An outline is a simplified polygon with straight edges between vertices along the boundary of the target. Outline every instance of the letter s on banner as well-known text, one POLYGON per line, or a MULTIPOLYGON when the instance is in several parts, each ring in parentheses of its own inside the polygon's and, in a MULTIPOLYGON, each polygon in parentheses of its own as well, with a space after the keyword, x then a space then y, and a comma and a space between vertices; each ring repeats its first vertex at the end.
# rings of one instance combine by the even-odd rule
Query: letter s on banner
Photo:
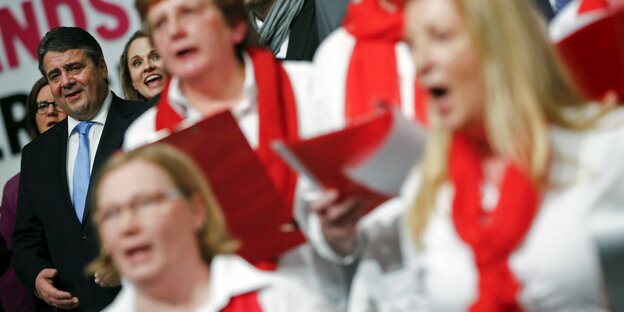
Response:
POLYGON ((96 28, 97 33, 104 39, 109 40, 116 39, 126 34, 130 26, 130 21, 128 16, 124 9, 117 5, 100 0, 90 0, 91 5, 98 11, 108 15, 112 16, 117 19, 118 23, 116 27, 112 29, 110 29, 103 25, 96 28))

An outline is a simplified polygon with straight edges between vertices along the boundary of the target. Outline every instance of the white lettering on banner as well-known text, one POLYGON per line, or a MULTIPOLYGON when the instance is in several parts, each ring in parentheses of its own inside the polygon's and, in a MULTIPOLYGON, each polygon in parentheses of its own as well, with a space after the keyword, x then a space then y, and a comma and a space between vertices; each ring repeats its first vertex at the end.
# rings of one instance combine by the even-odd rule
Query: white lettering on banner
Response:
POLYGON ((5 0, 0 2, 0 187, 19 170, 21 148, 30 141, 25 128, 25 101, 32 85, 41 75, 38 70, 37 49, 39 41, 47 31, 59 26, 74 26, 83 28, 90 32, 101 44, 109 70, 110 88, 120 96, 118 61, 126 41, 140 26, 140 22, 133 6, 133 1, 114 0, 5 0))

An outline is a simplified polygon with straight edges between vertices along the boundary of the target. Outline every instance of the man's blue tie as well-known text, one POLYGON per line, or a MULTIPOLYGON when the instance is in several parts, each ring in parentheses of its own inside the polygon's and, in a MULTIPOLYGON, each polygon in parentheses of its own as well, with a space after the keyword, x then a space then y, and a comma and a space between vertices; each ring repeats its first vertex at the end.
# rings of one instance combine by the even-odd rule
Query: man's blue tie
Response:
POLYGON ((563 8, 571 2, 571 0, 556 0, 555 3, 555 13, 559 13, 563 8))
POLYGON ((73 203, 75 211, 79 221, 82 223, 83 216, 85 208, 87 191, 89 186, 90 174, 90 153, 88 132, 90 127, 94 124, 90 121, 86 121, 84 122, 80 122, 75 128, 79 136, 79 145, 74 165, 73 174, 73 203))

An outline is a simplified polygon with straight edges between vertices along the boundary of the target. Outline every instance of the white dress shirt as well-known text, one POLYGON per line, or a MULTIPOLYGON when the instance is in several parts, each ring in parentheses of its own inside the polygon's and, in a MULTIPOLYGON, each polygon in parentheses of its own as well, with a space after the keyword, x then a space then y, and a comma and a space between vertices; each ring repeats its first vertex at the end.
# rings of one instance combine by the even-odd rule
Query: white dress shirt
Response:
MULTIPOLYGON (((92 170, 94 161, 104 127, 112 101, 112 93, 109 89, 108 94, 100 110, 91 120, 94 124, 88 129, 90 165, 90 170, 92 170)), ((81 121, 75 119, 67 115, 68 125, 68 138, 66 164, 67 164, 67 178, 70 197, 71 197, 73 203, 73 177, 74 165, 79 145, 79 136, 75 128, 81 121)))

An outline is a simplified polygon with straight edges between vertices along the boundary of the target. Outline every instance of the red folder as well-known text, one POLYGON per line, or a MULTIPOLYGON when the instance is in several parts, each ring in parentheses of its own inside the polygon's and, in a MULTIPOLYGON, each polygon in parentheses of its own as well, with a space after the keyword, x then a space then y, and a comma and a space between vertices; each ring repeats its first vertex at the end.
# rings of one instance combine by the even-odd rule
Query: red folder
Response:
POLYGON ((307 177, 322 189, 334 188, 344 195, 359 195, 369 199, 373 208, 392 197, 398 195, 400 186, 420 156, 424 146, 424 130, 416 124, 406 119, 396 110, 383 108, 353 122, 345 129, 309 139, 289 142, 279 141, 274 142, 274 148, 289 165, 307 177), (393 184, 394 187, 386 188, 387 184, 393 184))
POLYGON ((612 90, 618 94, 620 101, 624 100, 624 1, 611 1, 607 14, 601 18, 573 33, 559 42, 556 46, 574 80, 585 96, 597 100, 602 100, 606 92, 612 90))
POLYGON ((173 133, 156 143, 165 143, 173 146, 184 152, 193 159, 201 169, 209 182, 224 213, 229 230, 242 244, 238 254, 253 264, 264 261, 273 261, 286 251, 303 242, 304 238, 300 232, 293 230, 292 220, 280 219, 279 211, 290 208, 285 205, 273 184, 265 168, 246 140, 231 112, 227 110, 209 117, 187 128, 173 133))

